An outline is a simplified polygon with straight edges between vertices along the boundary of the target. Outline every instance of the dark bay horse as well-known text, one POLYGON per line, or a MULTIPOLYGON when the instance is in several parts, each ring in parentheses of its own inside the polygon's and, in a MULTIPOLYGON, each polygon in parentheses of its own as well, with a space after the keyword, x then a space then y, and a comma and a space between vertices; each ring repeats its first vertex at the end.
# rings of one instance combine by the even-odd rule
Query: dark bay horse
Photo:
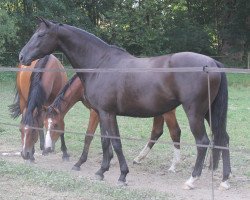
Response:
MULTIPOLYGON (((86 162, 90 145, 97 127, 99 123, 99 119, 98 115, 94 110, 90 108, 84 97, 84 88, 78 76, 74 75, 63 88, 54 101, 47 109, 47 119, 49 119, 45 122, 45 126, 48 131, 53 129, 62 130, 61 122, 63 122, 65 116, 72 106, 79 101, 82 101, 85 106, 90 109, 90 113, 88 126, 84 142, 84 146, 82 154, 78 162, 74 165, 73 170, 80 170, 80 166, 85 162, 86 162)), ((151 132, 151 136, 149 141, 139 155, 134 159, 134 163, 140 163, 141 160, 146 157, 152 147, 156 143, 152 141, 155 141, 162 135, 163 131, 164 119, 169 129, 170 135, 174 143, 179 143, 180 141, 181 130, 176 119, 175 110, 165 113, 161 116, 154 117, 153 127, 151 132)), ((172 164, 169 170, 175 172, 176 165, 180 160, 180 146, 177 144, 175 144, 174 153, 172 164)), ((53 141, 44 145, 48 148, 52 148, 59 137, 61 133, 55 131, 50 134, 53 141)))
MULTIPOLYGON (((16 87, 17 91, 15 99, 14 104, 10 105, 11 116, 15 118, 22 114, 20 129, 22 141, 22 145, 23 145, 21 154, 24 159, 34 160, 34 145, 38 139, 38 132, 40 136, 40 147, 42 151, 44 147, 44 135, 43 130, 32 129, 32 127, 39 128, 43 128, 44 121, 46 121, 44 109, 44 106, 49 106, 54 100, 61 89, 67 81, 67 77, 65 72, 61 72, 59 71, 51 73, 52 72, 42 72, 22 71, 18 71, 16 79, 16 87)), ((29 65, 27 66, 19 64, 17 68, 42 69, 58 69, 62 71, 63 67, 60 62, 54 55, 48 55, 43 58, 34 61, 29 65)), ((63 152, 63 158, 68 158, 67 150, 64 139, 64 134, 61 134, 61 148, 63 152)))
MULTIPOLYGON (((85 87, 84 91, 85 97, 92 107, 99 115, 102 138, 103 161, 100 169, 96 172, 96 176, 103 180, 104 174, 109 169, 111 158, 109 148, 111 142, 119 161, 121 174, 118 180, 119 184, 126 185, 126 176, 129 171, 123 151, 116 117, 118 115, 136 117, 153 117, 161 115, 172 110, 180 105, 182 105, 187 116, 191 131, 195 139, 197 145, 197 156, 194 168, 191 176, 185 183, 185 188, 190 189, 194 187, 194 182, 201 174, 207 149, 204 145, 208 145, 210 141, 207 134, 205 126, 205 119, 209 122, 209 99, 211 102, 211 116, 213 139, 215 146, 229 147, 229 137, 226 131, 226 124, 228 104, 228 90, 227 81, 225 73, 209 73, 210 96, 208 96, 208 82, 207 73, 202 71, 198 72, 173 72, 169 73, 163 72, 153 72, 145 69, 167 69, 171 68, 175 69, 188 67, 201 68, 206 66, 209 69, 223 67, 221 63, 207 56, 191 52, 183 52, 155 57, 142 58, 138 58, 119 48, 109 45, 92 34, 78 28, 64 24, 56 23, 40 18, 41 23, 36 31, 21 51, 19 55, 20 62, 27 64, 36 59, 51 53, 57 49, 63 52, 67 56, 74 69, 82 69, 86 68, 106 70, 108 69, 123 70, 123 72, 115 72, 110 70, 108 73, 77 73, 85 87), (141 69, 141 72, 128 72, 132 68, 141 69)), ((223 174, 221 187, 229 188, 228 179, 231 171, 229 149, 225 148, 221 149, 213 148, 213 169, 217 169, 221 153, 222 153, 223 169, 223 174)))

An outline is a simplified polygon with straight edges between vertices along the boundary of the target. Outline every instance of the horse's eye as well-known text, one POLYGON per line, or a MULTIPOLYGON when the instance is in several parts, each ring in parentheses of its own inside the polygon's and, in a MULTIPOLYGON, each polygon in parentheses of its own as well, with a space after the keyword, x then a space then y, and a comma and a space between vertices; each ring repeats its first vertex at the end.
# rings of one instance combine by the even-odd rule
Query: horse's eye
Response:
POLYGON ((54 126, 54 129, 57 129, 58 128, 58 124, 54 124, 53 128, 54 126))

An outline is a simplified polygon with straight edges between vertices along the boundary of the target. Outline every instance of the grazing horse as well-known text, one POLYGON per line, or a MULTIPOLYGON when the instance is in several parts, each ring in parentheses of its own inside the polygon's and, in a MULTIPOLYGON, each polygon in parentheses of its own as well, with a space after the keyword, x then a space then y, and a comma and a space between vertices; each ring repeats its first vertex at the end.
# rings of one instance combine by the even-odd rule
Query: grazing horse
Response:
MULTIPOLYGON (((67 81, 67 76, 65 72, 58 71, 54 72, 32 72, 31 70, 34 69, 63 70, 64 69, 59 60, 55 56, 51 55, 48 55, 40 59, 34 61, 29 65, 27 66, 19 64, 17 68, 22 69, 28 68, 30 71, 18 71, 16 79, 16 86, 17 90, 14 102, 14 104, 10 105, 11 116, 15 118, 22 114, 20 129, 22 141, 22 145, 23 145, 21 154, 24 159, 34 160, 34 151, 35 153, 34 145, 38 139, 38 131, 40 136, 40 147, 42 151, 44 148, 44 134, 42 129, 45 121, 46 121, 44 109, 45 106, 49 106, 54 100, 61 89, 67 81), (32 127, 41 129, 33 129, 32 127)), ((61 148, 63 152, 63 158, 67 159, 70 156, 67 154, 67 150, 64 139, 64 134, 61 134, 61 148)))
MULTIPOLYGON (((57 49, 63 52, 75 69, 82 69, 87 68, 96 69, 97 72, 87 73, 77 73, 84 85, 84 93, 86 99, 94 110, 98 112, 100 121, 100 127, 102 136, 102 143, 103 157, 101 168, 96 172, 96 176, 103 180, 104 174, 109 169, 111 156, 110 157, 109 147, 110 141, 118 158, 120 167, 120 176, 117 182, 122 185, 126 185, 126 176, 129 171, 123 151, 116 116, 118 115, 136 117, 153 117, 161 115, 172 110, 180 105, 182 105, 189 121, 189 125, 197 146, 197 156, 194 168, 190 178, 185 183, 185 188, 190 189, 194 187, 194 182, 201 174, 207 149, 206 145, 210 143, 205 126, 205 118, 209 123, 211 118, 213 138, 215 147, 221 146, 228 147, 229 143, 229 137, 226 131, 226 124, 228 104, 228 90, 227 81, 225 73, 209 73, 209 77, 210 95, 208 95, 208 74, 201 70, 205 67, 210 70, 224 67, 221 63, 207 56, 191 52, 183 52, 153 57, 138 58, 119 48, 109 45, 92 34, 80 29, 66 24, 56 23, 40 18, 40 25, 28 42, 23 48, 18 56, 21 63, 28 64, 34 60, 52 52, 57 49), (187 67, 192 67, 196 69, 194 72, 157 72, 157 69, 181 69, 187 67), (209 102, 211 102, 211 112, 209 112, 209 102), (100 72, 105 70, 109 72, 103 73, 100 72), (133 72, 134 67, 137 71, 133 72)), ((220 187, 229 188, 228 178, 231 172, 229 149, 225 148, 221 149, 217 148, 213 148, 213 169, 217 169, 220 156, 222 152, 223 170, 223 175, 220 187)))
MULTIPOLYGON (((85 106, 90 109, 90 114, 88 126, 84 142, 84 146, 82 154, 78 162, 74 165, 73 170, 80 170, 80 167, 87 159, 89 148, 98 124, 99 124, 99 119, 98 115, 94 110, 90 108, 84 97, 84 88, 78 76, 74 75, 63 88, 54 101, 48 108, 46 113, 48 119, 45 123, 45 128, 49 131, 53 129, 61 130, 58 132, 55 131, 50 134, 53 139, 49 140, 46 140, 45 146, 48 148, 52 148, 59 137, 62 129, 60 123, 63 121, 66 114, 75 103, 81 100, 85 106)), ((164 119, 168 127, 172 140, 176 143, 180 143, 180 137, 181 131, 177 122, 175 114, 175 110, 163 114, 162 116, 154 117, 153 128, 152 127, 151 137, 149 141, 139 155, 134 159, 134 163, 140 163, 141 160, 146 157, 152 147, 155 143, 154 141, 156 140, 162 135, 163 131, 164 119)), ((174 154, 171 167, 170 166, 169 170, 175 172, 176 165, 180 160, 180 146, 175 143, 174 154)))

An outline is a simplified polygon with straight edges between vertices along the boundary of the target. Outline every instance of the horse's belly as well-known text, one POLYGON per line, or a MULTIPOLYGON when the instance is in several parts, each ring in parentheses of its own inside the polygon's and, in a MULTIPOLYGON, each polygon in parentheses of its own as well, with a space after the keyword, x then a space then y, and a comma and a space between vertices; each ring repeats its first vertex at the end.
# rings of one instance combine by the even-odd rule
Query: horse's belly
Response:
POLYGON ((172 110, 181 104, 180 103, 180 102, 176 100, 160 101, 159 102, 156 98, 155 100, 152 100, 152 102, 133 102, 133 101, 130 103, 124 104, 117 109, 116 112, 117 115, 125 116, 138 117, 152 117, 164 114, 165 113, 172 110))

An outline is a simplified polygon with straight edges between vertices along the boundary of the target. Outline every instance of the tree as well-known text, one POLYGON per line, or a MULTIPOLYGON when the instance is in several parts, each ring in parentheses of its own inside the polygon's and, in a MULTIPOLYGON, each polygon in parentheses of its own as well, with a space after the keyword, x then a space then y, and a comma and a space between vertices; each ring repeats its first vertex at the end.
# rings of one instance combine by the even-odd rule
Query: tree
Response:
MULTIPOLYGON (((11 44, 16 44, 18 40, 16 24, 15 20, 10 16, 9 16, 5 10, 1 9, 0 10, 0 25, 1 23, 0 30, 0 62, 1 60, 4 65, 3 60, 10 57, 10 54, 7 54, 6 50, 7 44, 13 43, 11 44)), ((9 53, 11 53, 10 51, 9 53)))
POLYGON ((15 52, 13 59, 17 62, 18 53, 28 40, 33 33, 37 23, 36 16, 39 16, 63 23, 66 23, 83 28, 87 30, 94 30, 94 27, 87 16, 86 17, 85 10, 82 8, 77 6, 75 1, 71 0, 52 0, 54 1, 46 0, 2 0, 0 3, 0 9, 9 14, 7 16, 15 21, 15 27, 10 26, 5 28, 3 27, 6 31, 11 31, 11 35, 16 35, 16 39, 14 42, 9 40, 7 34, 4 41, 8 41, 4 43, 5 51, 11 52, 15 52), (12 31, 9 29, 13 29, 12 31))
POLYGON ((1 48, 11 52, 15 51, 17 55, 21 48, 28 40, 35 28, 36 24, 35 16, 39 16, 63 23, 65 23, 82 28, 96 35, 110 44, 115 44, 124 48, 134 55, 143 56, 151 56, 182 51, 192 51, 209 55, 227 55, 239 61, 246 58, 247 53, 250 48, 250 1, 248 0, 52 0, 1 0, 0 5, 0 11, 8 14, 7 18, 16 26, 8 25, 6 29, 2 26, 3 31, 11 31, 10 35, 2 33, 1 48))

